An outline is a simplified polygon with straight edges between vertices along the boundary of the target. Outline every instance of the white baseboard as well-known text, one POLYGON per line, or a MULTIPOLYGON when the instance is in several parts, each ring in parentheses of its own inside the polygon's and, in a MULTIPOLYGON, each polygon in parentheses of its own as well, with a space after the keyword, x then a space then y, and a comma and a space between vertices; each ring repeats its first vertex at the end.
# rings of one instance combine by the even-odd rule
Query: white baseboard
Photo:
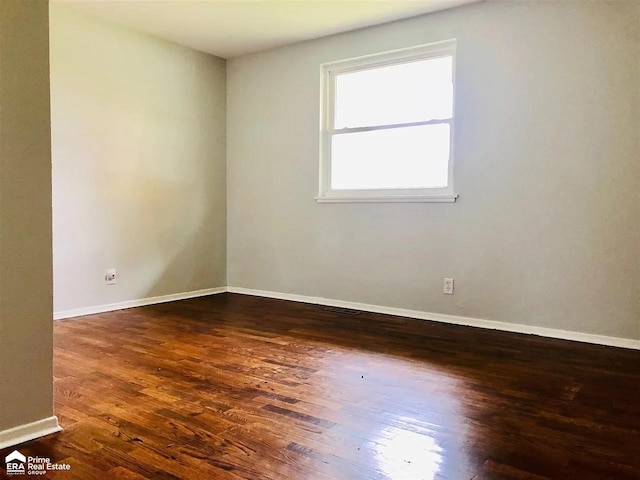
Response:
POLYGON ((470 317, 459 316, 390 307, 294 294, 227 286, 194 291, 103 305, 70 310, 54 312, 54 319, 63 319, 130 308, 205 296, 227 292, 272 298, 314 304, 338 307, 377 313, 434 321, 445 323, 534 335, 547 337, 617 347, 640 350, 640 340, 606 336, 586 333, 489 320, 470 317))
POLYGON ((610 346, 632 349, 640 349, 640 340, 621 338, 541 327, 510 323, 467 317, 435 313, 367 304, 301 295, 228 286, 227 291, 231 293, 244 294, 307 303, 323 305, 350 309, 433 321, 451 324, 461 325, 519 333, 610 346))
POLYGON ((54 433, 61 431, 63 427, 60 427, 56 416, 52 416, 47 418, 1 431, 0 432, 0 449, 6 448, 54 433))
POLYGON ((227 292, 227 287, 212 288, 174 294, 146 298, 110 304, 54 312, 54 320, 70 318, 124 309, 149 305, 162 303, 205 296, 227 292))

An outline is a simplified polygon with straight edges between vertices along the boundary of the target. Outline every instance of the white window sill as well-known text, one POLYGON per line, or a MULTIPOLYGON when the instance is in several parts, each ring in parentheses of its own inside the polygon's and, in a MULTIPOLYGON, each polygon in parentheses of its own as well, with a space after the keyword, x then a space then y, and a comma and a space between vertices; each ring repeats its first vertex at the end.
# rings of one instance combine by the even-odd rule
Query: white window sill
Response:
POLYGON ((436 194, 434 195, 391 195, 369 196, 319 196, 315 198, 318 203, 454 203, 459 196, 455 194, 436 194))

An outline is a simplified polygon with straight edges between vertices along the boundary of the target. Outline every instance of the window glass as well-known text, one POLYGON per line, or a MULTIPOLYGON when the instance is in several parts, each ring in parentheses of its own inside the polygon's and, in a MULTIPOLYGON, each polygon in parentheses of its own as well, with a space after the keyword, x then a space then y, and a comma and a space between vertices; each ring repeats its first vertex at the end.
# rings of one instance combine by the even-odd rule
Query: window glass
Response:
POLYGON ((334 129, 384 125, 451 118, 453 101, 452 66, 452 56, 441 57, 341 74, 336 77, 335 114, 334 129))
POLYGON ((407 188, 440 188, 448 186, 448 166, 450 142, 450 124, 437 124, 402 128, 398 128, 334 135, 332 141, 331 189, 339 190, 388 189, 407 188))

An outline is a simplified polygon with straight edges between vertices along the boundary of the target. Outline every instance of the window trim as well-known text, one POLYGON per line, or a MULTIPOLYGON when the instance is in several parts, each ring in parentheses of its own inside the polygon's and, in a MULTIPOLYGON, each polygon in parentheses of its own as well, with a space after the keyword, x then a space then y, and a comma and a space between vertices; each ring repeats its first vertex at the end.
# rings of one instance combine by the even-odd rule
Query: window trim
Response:
POLYGON ((455 202, 458 196, 454 191, 454 151, 456 84, 456 39, 452 39, 438 42, 321 64, 320 117, 320 149, 319 195, 315 198, 318 203, 359 203, 382 202, 427 202, 448 203, 455 202), (331 140, 333 135, 348 133, 443 123, 450 124, 450 143, 448 173, 448 186, 444 188, 351 190, 331 190, 331 140), (453 101, 451 118, 389 125, 379 125, 371 127, 359 127, 334 130, 335 109, 336 75, 434 58, 452 56, 453 101))

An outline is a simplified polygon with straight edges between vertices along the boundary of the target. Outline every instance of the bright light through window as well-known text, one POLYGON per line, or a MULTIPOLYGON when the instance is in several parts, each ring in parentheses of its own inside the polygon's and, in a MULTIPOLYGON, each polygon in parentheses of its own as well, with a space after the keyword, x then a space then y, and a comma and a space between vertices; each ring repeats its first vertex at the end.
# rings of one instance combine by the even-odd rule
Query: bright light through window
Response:
POLYGON ((332 139, 332 155, 331 188, 338 190, 395 189, 446 188, 448 183, 448 169, 450 128, 448 124, 436 124, 393 129, 373 130, 341 135, 334 135, 332 139))
POLYGON ((454 74, 455 40, 343 61, 323 65, 323 103, 320 201, 454 201, 452 171, 452 143, 454 107, 454 74))
POLYGON ((417 122, 438 119, 450 119, 452 115, 453 88, 452 79, 452 56, 443 57, 377 68, 336 76, 335 125, 336 129, 417 122))

